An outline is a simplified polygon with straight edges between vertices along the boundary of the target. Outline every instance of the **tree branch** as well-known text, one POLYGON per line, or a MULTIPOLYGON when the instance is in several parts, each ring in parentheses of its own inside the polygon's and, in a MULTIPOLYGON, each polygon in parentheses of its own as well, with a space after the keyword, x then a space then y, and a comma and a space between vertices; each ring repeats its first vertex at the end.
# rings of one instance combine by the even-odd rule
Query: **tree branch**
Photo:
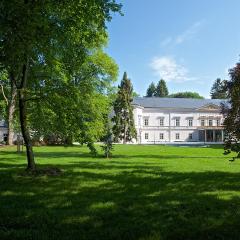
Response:
POLYGON ((8 106, 9 103, 8 100, 4 91, 4 88, 2 84, 0 86, 1 86, 1 90, 4 98, 8 106))

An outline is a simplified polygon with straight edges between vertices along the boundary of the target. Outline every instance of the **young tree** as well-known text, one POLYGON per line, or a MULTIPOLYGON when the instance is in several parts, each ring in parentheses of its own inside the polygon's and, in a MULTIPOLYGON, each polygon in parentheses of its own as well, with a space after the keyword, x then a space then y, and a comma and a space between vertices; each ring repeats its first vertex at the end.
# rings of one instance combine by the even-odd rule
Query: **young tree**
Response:
POLYGON ((171 98, 185 98, 200 99, 204 99, 204 97, 199 95, 199 93, 193 92, 177 92, 179 93, 174 93, 168 96, 171 98))
POLYGON ((146 97, 151 97, 155 96, 156 92, 156 88, 154 83, 152 82, 149 86, 146 93, 146 97))
POLYGON ((7 69, 11 83, 16 87, 19 111, 19 119, 23 138, 25 143, 28 163, 27 170, 35 170, 35 164, 29 125, 29 116, 28 107, 36 98, 31 88, 34 82, 38 82, 40 86, 44 86, 43 76, 39 77, 38 71, 46 75, 45 68, 61 69, 64 73, 59 74, 55 79, 56 83, 64 75, 73 76, 75 72, 91 52, 91 50, 103 45, 106 41, 106 21, 111 20, 111 13, 120 11, 121 6, 113 0, 101 0, 97 1, 81 0, 69 0, 57 1, 49 0, 43 1, 37 0, 33 1, 27 0, 2 0, 0 6, 0 70, 7 69))
POLYGON ((155 96, 158 97, 167 97, 169 93, 168 90, 166 83, 162 78, 158 83, 156 89, 155 96))
POLYGON ((225 153, 229 153, 232 151, 237 152, 238 156, 236 157, 240 157, 240 103, 240 63, 237 63, 235 67, 229 70, 230 79, 227 83, 226 86, 227 92, 227 96, 229 100, 227 103, 222 105, 222 111, 225 116, 224 124, 225 128, 226 139, 225 140, 225 153))
POLYGON ((129 142, 134 138, 136 138, 136 131, 134 123, 133 112, 133 108, 132 104, 133 98, 132 96, 133 92, 133 88, 130 79, 128 79, 127 74, 125 71, 120 86, 118 86, 119 91, 118 89, 117 97, 113 105, 115 114, 113 118, 112 119, 114 124, 113 128, 114 140, 116 141, 123 140, 123 143, 129 142))
POLYGON ((226 80, 222 80, 219 78, 217 78, 213 84, 213 86, 212 86, 210 94, 212 99, 225 99, 227 98, 226 83, 227 81, 226 80))

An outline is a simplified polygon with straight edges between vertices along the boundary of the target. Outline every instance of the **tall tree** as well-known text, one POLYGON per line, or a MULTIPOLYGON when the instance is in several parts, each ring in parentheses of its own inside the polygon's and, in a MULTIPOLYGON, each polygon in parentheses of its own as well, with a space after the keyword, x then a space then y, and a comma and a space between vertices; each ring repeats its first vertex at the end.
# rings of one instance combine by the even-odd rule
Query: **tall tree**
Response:
POLYGON ((168 90, 166 83, 162 78, 158 83, 156 89, 156 91, 155 96, 158 97, 167 97, 169 93, 168 90))
POLYGON ((224 124, 225 128, 226 139, 225 140, 225 153, 229 153, 233 151, 238 153, 238 157, 240 157, 240 103, 240 63, 237 63, 235 67, 229 70, 230 80, 227 82, 226 86, 227 92, 227 96, 229 100, 228 102, 222 105, 222 109, 223 113, 225 116, 224 124))
POLYGON ((27 170, 35 170, 36 166, 35 164, 29 125, 29 116, 28 107, 35 98, 31 88, 34 82, 41 82, 41 86, 45 84, 43 80, 43 76, 39 77, 38 71, 45 75, 45 68, 51 65, 53 69, 61 69, 64 73, 57 76, 55 80, 61 79, 63 75, 73 76, 76 71, 82 64, 93 49, 106 43, 106 21, 111 20, 111 13, 120 11, 121 6, 113 0, 101 0, 97 1, 81 0, 65 0, 61 1, 47 0, 37 0, 33 1, 27 0, 2 0, 0 4, 0 70, 7 69, 11 83, 16 87, 19 111, 19 119, 22 133, 26 148, 28 164, 27 170))
POLYGON ((213 84, 213 86, 212 86, 210 94, 212 99, 226 99, 227 97, 226 84, 226 80, 222 80, 219 78, 217 78, 213 84))
POLYGON ((93 55, 89 56, 74 75, 69 81, 67 76, 63 76, 61 80, 52 78, 44 81, 44 86, 35 82, 33 86, 36 96, 41 99, 34 101, 29 104, 30 118, 29 124, 34 131, 34 136, 37 141, 42 135, 46 141, 70 144, 74 141, 85 143, 94 151, 93 143, 98 140, 104 134, 105 116, 109 113, 110 103, 108 96, 111 86, 112 81, 116 80, 118 71, 118 67, 112 58, 98 49, 93 55), (44 92, 44 97, 41 96, 40 92, 44 92))
POLYGON ((204 97, 200 95, 198 94, 200 93, 192 92, 177 92, 179 93, 174 93, 169 95, 170 98, 185 98, 200 99, 204 99, 204 97))
POLYGON ((132 104, 133 98, 133 88, 130 80, 127 76, 127 72, 124 72, 123 78, 120 85, 118 87, 119 91, 118 89, 117 97, 115 101, 113 106, 115 115, 112 119, 114 124, 113 128, 113 132, 115 141, 123 140, 123 143, 129 142, 133 139, 136 138, 136 132, 133 115, 133 108, 132 104))
POLYGON ((149 86, 146 93, 146 97, 151 97, 155 96, 156 92, 156 87, 154 83, 152 82, 149 86))

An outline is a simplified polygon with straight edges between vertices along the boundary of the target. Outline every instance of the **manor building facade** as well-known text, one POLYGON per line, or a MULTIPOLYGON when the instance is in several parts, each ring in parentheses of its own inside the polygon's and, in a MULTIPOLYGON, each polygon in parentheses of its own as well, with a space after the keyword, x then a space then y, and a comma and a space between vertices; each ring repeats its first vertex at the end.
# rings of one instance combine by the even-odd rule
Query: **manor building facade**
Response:
POLYGON ((221 104, 224 100, 216 99, 198 99, 176 98, 141 97, 138 97, 133 100, 135 126, 137 131, 137 136, 136 143, 141 144, 153 144, 176 143, 222 143, 224 139, 223 115, 221 113, 221 104))

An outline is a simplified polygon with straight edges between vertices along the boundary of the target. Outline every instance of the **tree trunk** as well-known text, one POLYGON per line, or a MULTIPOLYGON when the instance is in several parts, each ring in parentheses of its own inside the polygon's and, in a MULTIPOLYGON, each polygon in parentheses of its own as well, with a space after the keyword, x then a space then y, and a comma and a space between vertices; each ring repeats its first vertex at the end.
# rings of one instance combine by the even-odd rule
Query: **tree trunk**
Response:
POLYGON ((14 130, 13 125, 13 120, 16 107, 16 103, 17 91, 16 87, 12 82, 11 84, 11 94, 9 103, 8 108, 8 135, 7 144, 9 145, 13 145, 14 130))
POLYGON ((18 96, 19 110, 19 114, 21 130, 24 141, 26 146, 27 162, 27 170, 32 171, 36 170, 36 164, 35 164, 33 151, 31 139, 29 130, 27 124, 27 108, 26 103, 27 105, 25 94, 27 82, 27 77, 28 65, 28 61, 24 66, 23 64, 22 75, 20 85, 18 88, 18 96))
POLYGON ((124 128, 124 133, 123 144, 126 144, 127 132, 128 128, 127 123, 124 128))

